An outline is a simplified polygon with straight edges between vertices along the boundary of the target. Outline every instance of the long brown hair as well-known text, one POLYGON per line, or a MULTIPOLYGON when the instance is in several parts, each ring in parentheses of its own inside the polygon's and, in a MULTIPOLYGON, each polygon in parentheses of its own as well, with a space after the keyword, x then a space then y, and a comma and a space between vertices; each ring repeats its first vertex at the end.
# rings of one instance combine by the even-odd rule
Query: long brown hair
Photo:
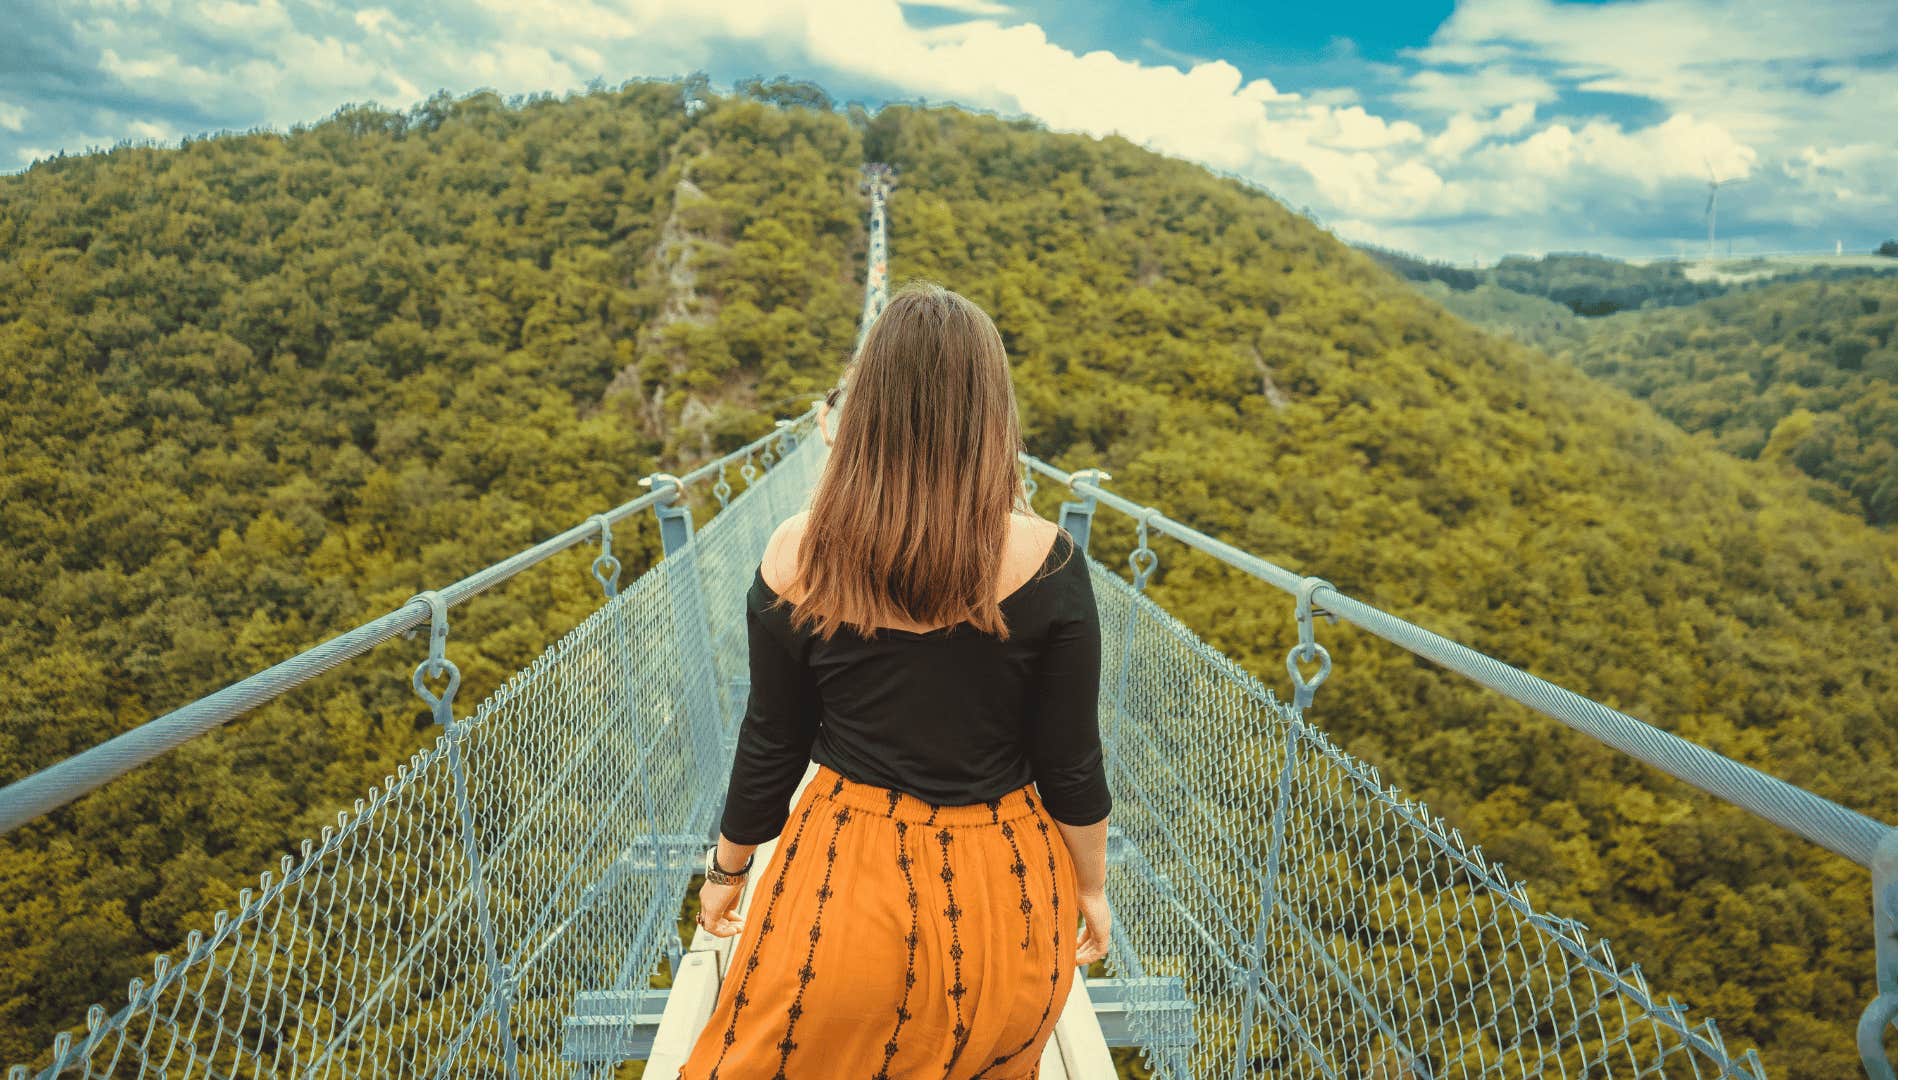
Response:
POLYGON ((1009 365, 1002 338, 987 313, 967 299, 936 284, 915 282, 896 292, 876 319, 849 371, 831 452, 812 500, 799 548, 801 600, 794 602, 792 619, 829 637, 843 625, 870 639, 881 623, 903 621, 940 627, 968 623, 1001 639, 1009 634, 996 595, 1011 512, 1027 508, 1019 461, 1023 446, 1009 365))

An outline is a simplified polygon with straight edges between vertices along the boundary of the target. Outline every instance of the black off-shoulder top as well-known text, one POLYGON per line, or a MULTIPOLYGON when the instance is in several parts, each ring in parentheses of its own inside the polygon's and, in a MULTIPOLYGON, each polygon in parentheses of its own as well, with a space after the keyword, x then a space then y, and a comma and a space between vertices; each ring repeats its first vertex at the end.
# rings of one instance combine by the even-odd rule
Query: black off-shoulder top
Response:
POLYGON ((925 633, 881 627, 872 640, 844 628, 827 641, 791 622, 791 604, 773 591, 757 568, 746 597, 747 638, 751 684, 723 810, 720 832, 735 843, 759 844, 780 834, 791 796, 811 757, 853 780, 903 791, 938 806, 990 801, 1036 781, 1042 803, 1057 822, 1085 826, 1105 819, 1111 808, 1098 726, 1098 696, 1101 644, 1098 615, 1085 556, 1062 529, 1038 571, 1000 604, 1011 635, 1003 641, 966 623, 925 633))

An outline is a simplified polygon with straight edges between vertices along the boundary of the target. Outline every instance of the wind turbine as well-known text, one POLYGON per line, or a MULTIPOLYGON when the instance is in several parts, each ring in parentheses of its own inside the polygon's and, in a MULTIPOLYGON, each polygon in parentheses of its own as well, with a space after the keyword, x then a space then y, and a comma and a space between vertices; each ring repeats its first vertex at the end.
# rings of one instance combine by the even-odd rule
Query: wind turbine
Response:
POLYGON ((1707 258, 1711 261, 1715 256, 1715 232, 1717 201, 1718 192, 1721 187, 1743 182, 1748 178, 1743 177, 1724 180, 1719 179, 1710 162, 1703 159, 1709 174, 1709 198, 1705 212, 1707 227, 1707 258))

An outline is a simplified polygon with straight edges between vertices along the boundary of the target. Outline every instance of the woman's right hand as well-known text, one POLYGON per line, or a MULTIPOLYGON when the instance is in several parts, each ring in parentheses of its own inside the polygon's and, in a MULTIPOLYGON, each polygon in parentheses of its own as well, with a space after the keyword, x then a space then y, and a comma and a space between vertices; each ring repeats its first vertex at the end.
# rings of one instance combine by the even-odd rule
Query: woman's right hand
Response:
POLYGON ((1084 922, 1078 933, 1075 966, 1088 964, 1102 959, 1107 955, 1110 945, 1112 918, 1110 909, 1104 890, 1078 896, 1078 910, 1084 922))
POLYGON ((699 895, 701 908, 698 919, 700 926, 715 937, 729 937, 741 933, 745 926, 744 917, 735 907, 744 889, 744 883, 733 885, 721 885, 709 881, 702 884, 699 895))

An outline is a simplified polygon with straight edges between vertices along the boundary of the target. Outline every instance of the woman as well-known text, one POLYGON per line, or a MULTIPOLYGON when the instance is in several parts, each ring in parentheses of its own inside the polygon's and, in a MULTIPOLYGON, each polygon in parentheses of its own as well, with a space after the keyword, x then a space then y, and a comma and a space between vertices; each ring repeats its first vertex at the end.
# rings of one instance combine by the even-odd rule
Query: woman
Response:
POLYGON ((1065 531, 1034 514, 1023 496, 1017 412, 1006 353, 994 324, 974 303, 935 285, 913 285, 895 295, 870 329, 839 403, 821 416, 832 450, 808 509, 777 527, 746 597, 751 687, 699 919, 712 934, 741 936, 712 1014, 680 1075, 687 1078, 1032 1078, 1070 989, 1075 967, 1107 954, 1111 918, 1104 891, 1108 793, 1096 719, 1101 637, 1087 564, 1065 531), (756 846, 778 837, 745 915, 734 909, 756 846), (789 811, 810 758, 820 766, 789 811))

